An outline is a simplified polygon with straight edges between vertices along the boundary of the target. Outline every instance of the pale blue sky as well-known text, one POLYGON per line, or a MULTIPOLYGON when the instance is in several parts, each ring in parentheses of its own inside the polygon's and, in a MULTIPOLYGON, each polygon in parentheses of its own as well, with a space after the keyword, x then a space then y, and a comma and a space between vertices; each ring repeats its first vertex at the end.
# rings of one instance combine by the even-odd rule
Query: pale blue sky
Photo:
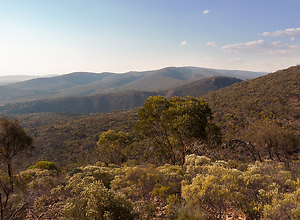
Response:
POLYGON ((294 0, 0 0, 0 75, 39 75, 64 74, 76 71, 105 72, 104 71, 121 73, 134 70, 138 71, 158 69, 169 66, 191 66, 273 72, 299 63, 300 53, 300 0, 294 0))

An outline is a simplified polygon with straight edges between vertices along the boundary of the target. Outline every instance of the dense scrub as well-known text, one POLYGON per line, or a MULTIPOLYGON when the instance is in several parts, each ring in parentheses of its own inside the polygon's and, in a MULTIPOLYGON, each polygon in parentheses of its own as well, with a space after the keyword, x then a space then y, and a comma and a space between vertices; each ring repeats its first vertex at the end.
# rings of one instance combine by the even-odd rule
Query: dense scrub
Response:
POLYGON ((299 121, 300 87, 300 65, 298 65, 250 80, 244 81, 208 94, 203 96, 208 102, 211 108, 213 109, 215 118, 225 134, 229 137, 238 137, 242 130, 258 120, 265 119, 274 119, 279 123, 292 129, 299 130, 300 126, 299 121))
POLYGON ((27 114, 13 115, 19 119, 27 133, 33 136, 36 148, 31 157, 23 158, 22 163, 20 166, 27 167, 38 161, 53 161, 57 166, 64 167, 68 170, 76 166, 95 162, 99 160, 97 153, 95 154, 100 133, 110 130, 127 132, 131 132, 135 123, 137 120, 137 115, 136 111, 115 111, 115 112, 84 115, 68 113, 51 113, 27 114))
POLYGON ((249 219, 299 219, 300 215, 299 195, 300 189, 299 170, 300 163, 296 160, 287 168, 285 164, 267 160, 263 162, 247 163, 228 161, 213 161, 208 157, 191 154, 186 157, 186 161, 183 167, 168 164, 157 166, 152 164, 144 165, 121 165, 98 163, 92 165, 77 167, 68 173, 44 168, 30 168, 19 173, 15 181, 16 189, 11 201, 11 209, 24 206, 18 213, 19 218, 36 219, 150 219, 156 217, 161 217, 169 219, 224 219, 230 216, 240 216, 249 219))

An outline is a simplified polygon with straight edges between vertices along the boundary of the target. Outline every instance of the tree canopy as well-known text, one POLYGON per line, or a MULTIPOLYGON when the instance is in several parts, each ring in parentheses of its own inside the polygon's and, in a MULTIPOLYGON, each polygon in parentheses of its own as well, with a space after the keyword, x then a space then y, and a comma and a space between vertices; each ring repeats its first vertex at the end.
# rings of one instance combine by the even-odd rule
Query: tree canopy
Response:
POLYGON ((13 215, 8 208, 9 198, 14 190, 13 167, 13 163, 12 159, 16 156, 31 149, 32 147, 33 139, 31 136, 27 135, 23 128, 20 125, 18 120, 11 120, 7 118, 2 118, 0 124, 0 151, 1 165, 2 171, 6 171, 6 176, 1 176, 0 181, 0 219, 4 219, 4 216, 9 216, 13 215))
POLYGON ((97 142, 100 159, 107 164, 111 163, 116 164, 120 164, 126 161, 126 157, 127 155, 126 151, 126 147, 132 144, 133 139, 131 135, 122 131, 118 132, 118 133, 112 130, 108 131, 104 132, 103 131, 99 137, 99 141, 97 142))
POLYGON ((169 100, 162 96, 158 96, 154 97, 149 97, 142 108, 138 111, 139 121, 134 125, 140 139, 150 139, 154 145, 156 153, 169 162, 173 164, 183 165, 187 152, 193 152, 201 144, 208 143, 212 135, 215 140, 220 136, 218 127, 212 122, 212 112, 207 103, 201 99, 187 96, 186 98, 174 97, 169 100))

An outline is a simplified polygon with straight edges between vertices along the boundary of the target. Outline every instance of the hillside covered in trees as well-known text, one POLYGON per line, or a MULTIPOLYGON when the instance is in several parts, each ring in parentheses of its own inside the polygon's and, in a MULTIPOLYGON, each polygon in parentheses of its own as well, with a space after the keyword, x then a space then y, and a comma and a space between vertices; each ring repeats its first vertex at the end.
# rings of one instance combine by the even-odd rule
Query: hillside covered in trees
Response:
POLYGON ((89 96, 75 96, 49 99, 11 104, 0 106, 0 113, 5 114, 30 113, 47 112, 69 112, 86 114, 93 113, 109 112, 114 110, 123 109, 127 110, 142 106, 149 96, 163 95, 169 98, 175 96, 184 97, 188 95, 197 97, 205 94, 211 91, 215 91, 221 88, 232 85, 237 82, 241 82, 242 80, 235 78, 219 76, 217 77, 212 77, 198 80, 188 84, 170 89, 158 91, 127 91, 93 95, 89 96))
POLYGON ((232 70, 225 70, 211 69, 196 67, 167 67, 162 69, 157 70, 137 72, 133 71, 121 74, 105 72, 101 73, 79 72, 50 77, 38 78, 1 86, 0 89, 0 105, 11 103, 16 103, 28 101, 65 97, 78 96, 84 96, 136 90, 143 91, 155 91, 166 90, 180 86, 182 86, 201 79, 219 76, 238 78, 243 80, 267 74, 263 72, 256 72, 232 70))
MULTIPOLYGON (((208 94, 202 97, 207 100, 212 110, 215 123, 220 126, 224 141, 225 140, 241 138, 247 130, 249 126, 255 127, 259 121, 275 120, 278 125, 287 129, 297 131, 298 125, 298 111, 297 102, 291 102, 295 97, 295 93, 299 92, 299 87, 289 86, 300 81, 298 66, 266 75, 252 80, 248 80, 208 94), (282 82, 287 86, 279 86, 282 82), (279 97, 289 97, 281 99, 279 103, 279 97), (272 111, 277 114, 267 114, 272 111), (290 75, 289 70, 295 71, 290 75)), ((107 113, 84 114, 64 113, 46 113, 24 114, 13 115, 9 117, 16 117, 21 121, 23 125, 35 138, 36 144, 39 146, 35 152, 36 160, 48 160, 59 163, 64 166, 71 164, 81 158, 81 160, 87 160, 88 156, 79 156, 82 154, 89 155, 89 150, 94 146, 100 133, 111 129, 119 131, 133 132, 133 125, 138 121, 137 112, 138 108, 128 111, 121 110, 107 113), (77 149, 80 153, 76 154, 70 149, 77 149), (59 159, 60 155, 65 155, 63 160, 59 159), (54 154, 57 158, 52 158, 54 154), (74 159, 71 160, 73 153, 74 159)))
POLYGON ((291 128, 299 129, 300 84, 300 66, 298 65, 250 80, 244 81, 226 88, 222 88, 216 92, 212 92, 206 95, 202 96, 209 104, 213 110, 215 118, 221 126, 225 126, 224 131, 228 132, 232 129, 234 129, 234 133, 239 134, 238 131, 256 121, 262 119, 273 119, 285 126, 289 126, 291 128))
MULTIPOLYGON (((181 96, 180 92, 173 90, 168 98, 157 94, 150 96, 141 108, 89 114, 44 112, 38 113, 4 115, 9 118, 17 118, 28 135, 33 137, 35 149, 30 156, 20 151, 13 161, 14 176, 10 175, 5 162, 1 163, 1 217, 8 216, 12 219, 205 219, 295 219, 300 219, 300 208, 299 157, 300 149, 299 126, 299 100, 300 66, 296 66, 254 79, 243 81, 199 97, 181 96)), ((5 149, 5 126, 9 125, 6 118, 0 129, 0 148, 5 149)))

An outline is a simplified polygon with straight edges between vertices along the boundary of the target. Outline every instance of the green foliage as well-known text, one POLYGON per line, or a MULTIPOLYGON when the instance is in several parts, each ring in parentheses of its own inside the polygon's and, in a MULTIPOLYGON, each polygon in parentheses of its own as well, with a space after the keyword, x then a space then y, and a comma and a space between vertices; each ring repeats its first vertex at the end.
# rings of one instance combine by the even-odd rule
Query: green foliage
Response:
MULTIPOLYGON (((209 105, 213 110, 215 122, 220 125, 224 134, 228 141, 232 138, 247 142, 242 134, 246 131, 248 126, 261 119, 274 119, 283 129, 291 129, 297 132, 298 114, 297 108, 299 88, 294 84, 299 81, 298 66, 255 79, 235 84, 229 88, 214 92, 203 97, 208 101, 209 105)), ((134 125, 137 121, 138 117, 135 110, 127 112, 123 111, 113 112, 105 114, 93 114, 87 115, 58 113, 23 114, 17 116, 29 133, 31 135, 35 137, 35 143, 38 148, 36 149, 35 156, 31 161, 25 160, 21 160, 27 168, 33 161, 52 161, 57 165, 61 167, 69 166, 66 168, 69 172, 73 167, 94 163, 99 159, 98 155, 94 153, 95 145, 101 133, 110 130, 128 132, 132 132, 134 125)), ((227 159, 247 161, 260 160, 249 152, 246 145, 241 146, 239 144, 224 150, 220 149, 201 150, 203 145, 194 146, 197 151, 188 151, 188 153, 195 153, 208 156, 212 159, 227 159)), ((159 164, 156 154, 160 155, 160 159, 167 163, 169 159, 161 156, 167 153, 161 148, 149 141, 147 142, 134 143, 133 148, 127 157, 128 160, 134 160, 138 163, 144 160, 152 163, 159 164)), ((211 142, 207 139, 206 149, 211 142)), ((173 139, 172 139, 175 145, 179 143, 173 139)), ((298 155, 293 153, 293 157, 298 155)), ((178 156, 178 161, 182 158, 178 156)))
POLYGON ((18 214, 20 214, 26 202, 21 199, 19 201, 13 199, 19 196, 13 193, 15 192, 14 176, 13 172, 14 158, 18 156, 23 153, 28 153, 32 148, 33 138, 25 132, 25 131, 20 125, 18 119, 12 120, 6 118, 2 118, 0 124, 0 165, 2 173, 0 177, 0 219, 7 219, 14 218, 18 214), (17 206, 20 205, 20 207, 17 206))
POLYGON ((223 219, 228 213, 232 206, 232 192, 236 187, 234 183, 237 178, 239 174, 239 171, 225 168, 216 164, 217 165, 203 167, 207 171, 200 174, 193 178, 191 184, 183 186, 182 193, 183 198, 187 201, 188 206, 193 207, 196 211, 200 209, 201 210, 205 211, 207 216, 214 219, 223 219))
POLYGON ((191 154, 187 156, 186 155, 186 160, 184 166, 184 167, 186 171, 190 176, 192 178, 196 177, 198 173, 204 172, 203 171, 203 165, 210 165, 212 161, 211 160, 211 159, 205 156, 196 156, 195 154, 191 154))
MULTIPOLYGON (((67 113, 47 113, 24 115, 18 115, 19 119, 30 135, 34 136, 36 149, 32 157, 30 158, 23 158, 22 163, 23 168, 27 167, 38 161, 49 161, 54 162, 55 165, 70 171, 75 167, 79 167, 84 165, 96 163, 99 159, 96 149, 99 147, 96 144, 101 133, 110 130, 114 130, 117 134, 120 130, 125 133, 131 133, 134 125, 137 120, 137 116, 136 111, 119 111, 108 113, 83 115, 67 113)), ((144 158, 139 156, 144 153, 144 146, 139 146, 134 153, 135 149, 129 153, 131 155, 127 155, 129 160, 135 159, 139 161, 144 158)))
MULTIPOLYGON (((286 170, 284 163, 275 162, 270 160, 253 164, 248 164, 247 169, 236 169, 230 163, 222 161, 211 162, 209 159, 193 155, 188 155, 185 166, 187 173, 191 175, 182 182, 182 197, 186 202, 189 213, 201 213, 205 218, 222 219, 233 211, 249 219, 289 219, 285 216, 297 216, 298 210, 298 193, 299 186, 297 182, 293 179, 291 171, 286 170)), ((297 217, 292 217, 292 219, 297 219, 297 217)))
POLYGON ((108 130, 110 131, 104 132, 99 136, 99 141, 97 142, 99 154, 100 160, 106 163, 107 164, 117 164, 119 165, 125 162, 126 162, 129 149, 133 141, 133 137, 129 133, 125 133, 121 131, 117 133, 112 130, 108 130))
MULTIPOLYGON (((215 111, 216 121, 220 123, 225 134, 224 143, 221 147, 217 147, 221 139, 219 127, 211 121, 212 113, 207 103, 200 99, 188 97, 184 98, 175 97, 169 100, 161 96, 151 97, 139 111, 138 116, 135 111, 125 112, 121 111, 104 114, 78 115, 62 113, 19 115, 26 129, 35 137, 38 148, 34 158, 37 163, 28 169, 13 175, 6 163, 8 152, 0 140, 1 154, 0 185, 2 205, 6 203, 0 215, 17 219, 152 219, 156 218, 177 219, 228 219, 230 214, 231 218, 258 219, 300 219, 300 183, 299 140, 297 128, 299 129, 297 104, 299 100, 298 84, 299 66, 257 79, 241 83, 244 90, 238 85, 232 86, 232 91, 215 92, 207 96, 215 111), (133 142, 132 130, 139 116, 136 132, 144 139, 139 142, 133 142), (53 162, 46 162, 51 160, 56 164, 66 166, 68 173, 55 170, 53 162), (273 82, 280 86, 274 90, 273 82), (162 161, 158 162, 157 154, 162 161), (267 95, 262 96, 261 90, 267 95), (162 165, 165 160, 169 163, 162 165), (278 83, 279 78, 283 84, 278 83)), ((12 166, 17 167, 16 161, 23 161, 20 165, 35 164, 25 158, 18 157, 22 152, 26 152, 30 147, 19 150, 12 160, 12 166)), ((16 123, 4 118, 4 126, 16 123)), ((22 130, 17 122, 14 131, 22 130)), ((0 130, 4 134, 5 129, 0 130)))
POLYGON ((181 181, 183 181, 186 173, 182 168, 176 165, 172 165, 166 164, 166 165, 158 167, 159 175, 159 179, 156 184, 155 187, 151 193, 152 196, 156 196, 160 197, 161 200, 166 203, 169 197, 176 196, 180 195, 181 191, 181 181))
POLYGON ((15 182, 16 186, 24 193, 29 193, 33 195, 34 196, 44 195, 48 195, 51 189, 55 187, 59 184, 60 184, 60 176, 57 172, 56 170, 43 169, 35 168, 31 168, 24 171, 21 171, 17 177, 16 176, 15 182))
POLYGON ((264 206, 264 219, 270 220, 273 219, 288 219, 295 220, 300 218, 300 189, 297 190, 292 193, 281 193, 277 191, 279 190, 274 190, 273 195, 274 193, 271 203, 264 206))
POLYGON ((77 187, 81 184, 79 183, 76 185, 72 184, 72 190, 79 191, 73 197, 68 199, 62 208, 62 219, 134 219, 134 215, 132 213, 132 204, 121 196, 115 194, 110 191, 104 187, 102 183, 98 181, 94 181, 86 177, 82 179, 82 184, 79 190, 77 187))
POLYGON ((166 203, 166 199, 173 195, 180 195, 181 190, 181 186, 180 182, 184 179, 184 172, 181 167, 177 166, 168 165, 157 167, 153 165, 149 165, 145 167, 140 166, 130 167, 122 167, 118 172, 114 179, 112 180, 110 185, 112 190, 123 194, 129 199, 133 201, 139 212, 141 219, 151 219, 154 215, 158 205, 160 204, 164 206, 166 203), (159 201, 159 204, 158 204, 154 201, 159 201))
POLYGON ((134 194, 128 196, 132 198, 137 197, 141 198, 140 197, 149 199, 154 188, 159 179, 160 176, 159 176, 157 168, 156 167, 152 165, 148 165, 148 166, 144 168, 139 166, 127 169, 126 176, 124 176, 124 177, 127 182, 128 185, 134 186, 135 191, 131 192, 134 194))
POLYGON ((40 161, 38 162, 34 165, 29 167, 29 169, 33 169, 37 168, 40 169, 44 170, 42 169, 53 170, 58 170, 56 166, 55 166, 53 162, 45 161, 40 161))
POLYGON ((24 130, 20 125, 18 120, 17 119, 13 120, 9 120, 8 118, 3 118, 1 119, 0 128, 0 157, 4 159, 5 163, 9 166, 11 161, 15 156, 28 151, 32 150, 33 138, 27 134, 24 130))
POLYGON ((59 185, 51 190, 51 196, 47 199, 43 196, 35 200, 35 215, 39 215, 41 213, 45 213, 47 218, 52 218, 56 215, 60 216, 61 219, 136 219, 136 215, 133 210, 133 204, 121 194, 111 190, 108 188, 114 172, 114 168, 107 168, 99 166, 88 166, 82 168, 82 173, 77 173, 66 177, 65 184, 59 185), (52 208, 48 208, 50 204, 52 208))
POLYGON ((195 150, 195 142, 202 143, 207 141, 211 135, 218 137, 217 132, 208 133, 212 130, 216 131, 216 129, 207 129, 212 126, 210 121, 212 113, 206 102, 200 99, 189 97, 184 98, 174 97, 168 101, 165 97, 159 96, 155 97, 149 97, 142 108, 138 111, 139 117, 139 121, 135 124, 135 128, 138 134, 141 139, 150 139, 155 146, 155 150, 160 157, 173 164, 183 165, 187 152, 195 150))
POLYGON ((24 206, 23 211, 19 213, 21 218, 27 214, 33 218, 56 219, 151 219, 160 217, 170 219, 226 219, 230 216, 237 216, 248 219, 299 219, 299 199, 300 181, 297 177, 299 165, 297 161, 290 163, 288 169, 284 162, 279 162, 271 160, 246 164, 229 161, 213 161, 209 158, 204 156, 197 156, 192 154, 187 156, 183 167, 176 165, 166 164, 158 167, 154 165, 140 166, 112 165, 106 166, 101 161, 94 165, 78 167, 68 175, 64 175, 54 170, 32 168, 19 173, 15 180, 16 191, 11 197, 11 209, 24 206))

